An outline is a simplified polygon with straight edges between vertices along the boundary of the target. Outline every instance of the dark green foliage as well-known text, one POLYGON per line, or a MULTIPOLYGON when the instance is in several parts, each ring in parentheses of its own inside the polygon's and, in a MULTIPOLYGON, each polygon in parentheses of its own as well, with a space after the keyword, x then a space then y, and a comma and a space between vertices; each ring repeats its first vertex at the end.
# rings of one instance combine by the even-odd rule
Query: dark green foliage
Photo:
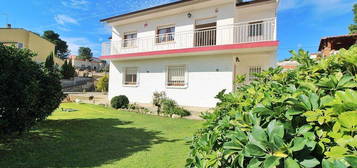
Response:
POLYGON ((60 35, 51 30, 48 30, 43 33, 42 37, 55 44, 55 55, 62 59, 68 58, 67 57, 69 54, 67 42, 63 41, 60 37, 60 35))
POLYGON ((297 69, 283 72, 281 68, 270 69, 257 75, 258 79, 247 85, 237 88, 236 92, 227 94, 220 92, 217 97, 220 101, 215 109, 214 113, 205 114, 203 117, 207 120, 205 126, 193 137, 190 156, 187 160, 187 167, 236 167, 240 168, 251 167, 258 168, 262 167, 267 168, 281 167, 304 168, 321 167, 325 168, 336 167, 355 167, 357 159, 357 45, 348 50, 342 49, 338 54, 319 60, 312 60, 307 52, 301 50, 297 53, 292 51, 293 59, 301 64, 297 69))
POLYGON ((49 70, 53 70, 55 68, 54 64, 55 66, 54 62, 53 53, 51 53, 46 59, 45 63, 45 67, 49 70))
POLYGON ((93 55, 90 48, 86 47, 80 47, 78 52, 79 52, 78 58, 80 59, 84 59, 87 60, 91 59, 93 55))
POLYGON ((46 119, 59 105, 64 97, 61 86, 58 74, 43 67, 43 66, 32 61, 31 58, 36 55, 29 50, 25 49, 18 49, 14 47, 8 47, 0 44, 0 70, 1 68, 0 78, 0 134, 11 134, 16 132, 21 133, 28 130, 38 122, 46 119))
POLYGON ((68 63, 66 59, 63 65, 62 64, 61 70, 62 78, 65 79, 69 79, 74 77, 75 75, 76 74, 75 69, 72 65, 72 63, 70 59, 68 63))
POLYGON ((120 96, 113 97, 111 100, 111 106, 116 109, 123 109, 128 108, 129 103, 129 99, 124 95, 120 95, 120 96))
POLYGON ((349 27, 350 34, 357 34, 357 4, 355 4, 353 8, 354 18, 354 24, 351 24, 349 27))

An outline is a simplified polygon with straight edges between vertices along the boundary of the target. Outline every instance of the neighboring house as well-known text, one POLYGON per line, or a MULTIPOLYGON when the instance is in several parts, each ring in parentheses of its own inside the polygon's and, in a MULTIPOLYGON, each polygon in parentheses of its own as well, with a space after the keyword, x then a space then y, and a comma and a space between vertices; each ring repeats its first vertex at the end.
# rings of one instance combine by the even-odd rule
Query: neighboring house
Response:
POLYGON ((282 67, 284 70, 289 70, 294 69, 300 64, 296 61, 280 61, 282 62, 278 62, 277 65, 278 66, 282 67))
POLYGON ((319 47, 319 55, 318 53, 317 57, 324 57, 329 56, 336 53, 341 49, 348 49, 353 45, 357 44, 357 34, 351 34, 349 35, 345 35, 328 37, 322 38, 319 47))
MULTIPOLYGON (((31 50, 36 53, 37 53, 37 56, 33 58, 33 60, 39 63, 41 62, 45 62, 46 59, 50 54, 55 52, 55 44, 54 44, 38 35, 30 31, 20 28, 11 28, 11 24, 10 26, 9 24, 7 28, 0 28, 0 43, 2 43, 9 46, 13 45, 19 48, 26 48, 31 50)), ((54 62, 59 65, 63 65, 63 61, 61 59, 54 57, 54 62)))
POLYGON ((89 60, 84 59, 80 59, 75 55, 71 55, 67 57, 68 62, 70 60, 72 64, 72 66, 76 68, 76 69, 83 70, 90 70, 99 71, 104 69, 106 65, 104 61, 94 57, 89 60))
POLYGON ((254 74, 275 65, 278 42, 276 36, 276 16, 278 0, 258 0, 246 2, 239 2, 235 0, 183 0, 175 2, 100 20, 112 26, 112 38, 110 42, 103 44, 103 55, 101 59, 110 60, 109 98, 120 95, 126 95, 131 102, 142 103, 151 103, 154 91, 165 91, 168 97, 173 99, 183 106, 206 107, 214 107, 217 101, 214 97, 225 88, 229 92, 234 90, 235 86, 234 82, 237 75, 247 75, 247 80, 254 80, 254 74))

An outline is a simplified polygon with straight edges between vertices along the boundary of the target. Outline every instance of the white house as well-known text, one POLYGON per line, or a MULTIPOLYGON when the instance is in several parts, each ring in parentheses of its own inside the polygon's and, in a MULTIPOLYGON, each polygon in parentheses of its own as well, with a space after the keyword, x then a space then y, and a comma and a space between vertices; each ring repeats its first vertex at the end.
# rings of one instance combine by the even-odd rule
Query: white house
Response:
POLYGON ((219 91, 225 89, 229 92, 234 90, 234 83, 236 75, 247 75, 247 80, 253 80, 253 74, 276 64, 276 52, 278 47, 276 17, 278 0, 257 0, 253 1, 219 0, 183 0, 150 8, 104 19, 102 21, 112 26, 112 37, 111 41, 103 44, 103 55, 101 59, 110 60, 109 98, 120 95, 126 95, 131 102, 142 103, 151 103, 154 91, 165 91, 167 96, 177 101, 179 105, 198 107, 214 107, 217 101, 215 97, 219 91))
POLYGON ((79 58, 75 55, 71 55, 66 59, 69 61, 71 61, 73 67, 75 67, 77 69, 87 69, 97 71, 99 71, 105 68, 105 62, 99 59, 94 57, 89 60, 81 59, 79 58))

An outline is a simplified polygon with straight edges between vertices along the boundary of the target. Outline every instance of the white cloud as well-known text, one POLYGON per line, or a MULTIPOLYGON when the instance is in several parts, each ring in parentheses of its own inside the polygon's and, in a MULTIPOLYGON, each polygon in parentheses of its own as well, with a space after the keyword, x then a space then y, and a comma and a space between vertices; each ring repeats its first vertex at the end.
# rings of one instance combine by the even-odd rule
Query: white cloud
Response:
POLYGON ((63 40, 66 41, 68 46, 69 46, 69 51, 70 49, 71 54, 78 55, 78 49, 81 47, 87 47, 91 48, 92 51, 94 55, 98 55, 99 53, 98 49, 100 49, 101 44, 92 42, 86 38, 82 37, 62 37, 63 40))
POLYGON ((66 7, 77 9, 84 10, 88 10, 89 8, 89 1, 85 0, 64 0, 66 1, 62 1, 62 5, 64 5, 66 7))
POLYGON ((64 25, 68 23, 73 24, 78 24, 78 21, 75 19, 69 16, 61 14, 57 15, 54 17, 54 18, 57 23, 61 25, 64 25))

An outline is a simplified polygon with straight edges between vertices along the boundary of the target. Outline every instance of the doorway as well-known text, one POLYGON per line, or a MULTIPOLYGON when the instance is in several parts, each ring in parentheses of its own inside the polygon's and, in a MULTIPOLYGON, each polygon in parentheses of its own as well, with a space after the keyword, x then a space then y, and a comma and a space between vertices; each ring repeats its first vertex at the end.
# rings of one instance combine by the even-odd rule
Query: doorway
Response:
POLYGON ((217 26, 216 22, 210 22, 212 23, 197 24, 196 22, 195 28, 194 43, 195 47, 207 46, 211 46, 216 45, 216 40, 217 30, 216 26, 217 26))

